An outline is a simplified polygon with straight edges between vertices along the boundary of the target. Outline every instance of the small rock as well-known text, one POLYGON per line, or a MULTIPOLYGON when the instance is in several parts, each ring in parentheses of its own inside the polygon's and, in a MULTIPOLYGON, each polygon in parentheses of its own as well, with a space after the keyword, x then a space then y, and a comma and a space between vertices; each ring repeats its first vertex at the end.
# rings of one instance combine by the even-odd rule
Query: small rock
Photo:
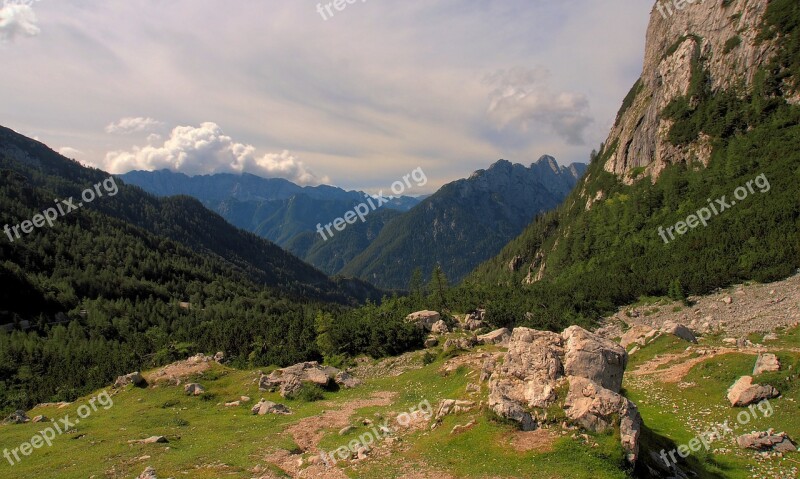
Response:
POLYGON ((339 435, 342 436, 344 436, 352 432, 356 429, 354 426, 347 426, 339 431, 339 435))
POLYGON ((771 430, 764 432, 756 432, 739 436, 736 441, 738 446, 743 449, 752 449, 762 451, 773 451, 779 453, 793 452, 798 450, 786 433, 782 432, 776 434, 771 430))
POLYGON ((732 297, 728 296, 725 296, 721 301, 726 304, 728 305, 732 304, 733 300, 732 297))
POLYGON ((32 420, 33 423, 37 423, 48 422, 50 421, 46 416, 42 415, 36 415, 32 420))
POLYGON ((30 420, 29 418, 23 410, 18 410, 12 414, 4 421, 8 424, 21 424, 29 422, 30 420))
POLYGON ((196 383, 191 383, 184 386, 184 390, 187 395, 191 395, 196 396, 202 395, 205 391, 205 390, 200 384, 196 383))
POLYGON ((158 479, 156 473, 155 469, 152 467, 147 467, 138 477, 137 479, 158 479))

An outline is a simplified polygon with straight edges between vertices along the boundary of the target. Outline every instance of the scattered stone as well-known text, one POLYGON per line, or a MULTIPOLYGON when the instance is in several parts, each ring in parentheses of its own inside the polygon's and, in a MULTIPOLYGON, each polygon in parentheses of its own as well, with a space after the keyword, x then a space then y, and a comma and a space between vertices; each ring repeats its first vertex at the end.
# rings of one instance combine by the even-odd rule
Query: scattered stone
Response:
POLYGON ((777 334, 773 333, 768 333, 763 337, 763 341, 765 342, 772 341, 777 341, 779 338, 777 334))
POLYGON ((753 376, 756 376, 765 372, 775 372, 780 371, 781 366, 779 360, 775 354, 768 353, 764 354, 760 354, 757 359, 753 372, 753 376))
POLYGON ((484 319, 485 319, 485 310, 476 310, 476 311, 466 315, 465 316, 462 323, 462 328, 467 331, 476 331, 486 326, 484 319))
POLYGON ((470 349, 475 346, 478 342, 477 337, 473 335, 465 338, 456 338, 448 339, 444 344, 444 349, 459 349, 466 350, 470 349))
POLYGON ((33 423, 37 423, 50 422, 50 421, 46 416, 42 415, 36 415, 32 420, 33 423))
POLYGON ((246 403, 251 401, 251 398, 247 396, 241 396, 240 400, 242 403, 246 403))
POLYGON ((439 340, 437 338, 433 337, 429 337, 425 340, 424 344, 424 348, 431 348, 435 347, 439 344, 439 340))
POLYGON ((353 426, 347 426, 339 431, 339 435, 342 436, 344 436, 352 432, 357 429, 353 426))
POLYGON ((147 381, 144 378, 139 372, 134 372, 123 376, 119 376, 114 383, 113 388, 122 388, 132 383, 135 387, 146 388, 148 385, 147 381))
POLYGON ((262 400, 251 408, 252 415, 260 415, 273 414, 288 415, 292 414, 291 410, 287 406, 262 399, 262 400))
POLYGON ((480 385, 473 383, 469 383, 466 387, 466 392, 469 393, 475 393, 480 391, 480 385))
POLYGON ((320 365, 317 361, 296 364, 285 368, 276 370, 268 375, 262 374, 259 380, 259 390, 273 392, 279 390, 282 397, 288 397, 293 395, 302 388, 303 383, 311 383, 326 388, 335 383, 344 388, 353 388, 360 385, 361 381, 355 378, 348 373, 333 367, 320 365))
POLYGON ((733 300, 731 296, 727 296, 721 299, 722 302, 728 305, 732 304, 733 300))
POLYGON ((476 425, 476 421, 471 421, 466 424, 462 425, 455 425, 451 431, 451 435, 454 435, 461 432, 464 432, 471 429, 476 425))
POLYGON ((743 449, 751 449, 761 451, 772 451, 782 453, 793 452, 797 451, 796 446, 785 432, 776 433, 771 429, 764 432, 754 432, 750 434, 746 434, 738 437, 736 441, 738 446, 743 449))
POLYGON ((751 404, 759 402, 765 399, 771 399, 780 395, 779 391, 775 388, 769 385, 752 384, 753 377, 749 376, 743 376, 729 388, 727 396, 732 406, 737 407, 747 406, 751 404))
POLYGON ((440 402, 440 403, 434 418, 434 423, 439 423, 447 415, 470 411, 477 405, 472 401, 445 399, 440 402))
POLYGON ((725 338, 721 341, 725 344, 732 345, 736 345, 737 343, 737 339, 733 338, 725 338))
POLYGON ((241 401, 232 401, 234 402, 229 402, 224 404, 225 407, 237 407, 241 406, 241 401))
POLYGON ((449 329, 445 321, 441 320, 439 320, 431 326, 431 333, 436 334, 445 334, 449 332, 449 329))
POLYGON ((167 443, 169 442, 167 438, 163 436, 153 436, 148 438, 140 440, 133 440, 127 442, 130 444, 152 444, 167 443))
POLYGON ((5 423, 10 424, 23 424, 29 422, 30 420, 29 418, 23 410, 17 410, 6 418, 5 423))
POLYGON ((357 451, 357 460, 365 460, 370 452, 371 451, 369 447, 364 445, 364 446, 359 447, 357 451))
POLYGON ((215 354, 213 358, 216 362, 220 363, 224 360, 225 356, 224 352, 222 352, 220 351, 215 354))
POLYGON ((507 344, 511 337, 511 331, 506 328, 501 328, 488 333, 483 335, 477 336, 477 340, 479 344, 485 345, 489 345, 496 344, 503 345, 507 344))
POLYGON ((197 396, 201 395, 205 393, 205 389, 201 385, 197 383, 190 383, 184 386, 184 390, 187 395, 197 396))

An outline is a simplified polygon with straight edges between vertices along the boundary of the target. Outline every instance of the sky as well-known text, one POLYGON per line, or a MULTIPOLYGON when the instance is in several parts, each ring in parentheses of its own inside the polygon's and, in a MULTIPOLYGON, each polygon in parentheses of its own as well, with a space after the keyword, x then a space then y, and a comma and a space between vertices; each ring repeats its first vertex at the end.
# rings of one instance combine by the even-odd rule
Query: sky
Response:
POLYGON ((547 153, 563 165, 588 161, 590 151, 605 140, 622 100, 641 72, 646 28, 653 2, 630 0, 357 0, 340 10, 314 0, 128 0, 121 2, 86 0, 0 0, 0 124, 39 140, 68 157, 113 173, 166 168, 192 175, 235 171, 284 178, 306 185, 325 184, 367 191, 381 191, 416 168, 422 168, 429 181, 422 189, 408 194, 425 194, 502 159, 528 165, 547 153))

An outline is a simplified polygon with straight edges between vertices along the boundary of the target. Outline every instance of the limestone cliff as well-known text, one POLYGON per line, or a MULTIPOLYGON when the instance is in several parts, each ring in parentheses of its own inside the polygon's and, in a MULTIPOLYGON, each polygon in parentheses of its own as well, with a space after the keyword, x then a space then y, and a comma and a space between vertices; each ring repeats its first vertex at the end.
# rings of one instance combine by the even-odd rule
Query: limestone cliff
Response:
POLYGON ((626 99, 606 143, 608 147, 616 149, 605 165, 605 170, 620 176, 627 184, 643 176, 630 173, 632 169, 644 168, 643 173, 655 179, 666 166, 680 162, 699 161, 706 165, 712 153, 708 138, 702 135, 698 141, 684 147, 672 145, 666 138, 672 122, 663 116, 663 111, 673 99, 687 94, 695 67, 700 66, 707 72, 712 91, 734 87, 749 88, 760 65, 764 65, 774 51, 773 43, 758 41, 762 20, 769 0, 745 0, 721 1, 703 0, 690 4, 685 2, 683 10, 675 10, 671 3, 671 16, 663 3, 653 8, 648 30, 642 76, 626 99))

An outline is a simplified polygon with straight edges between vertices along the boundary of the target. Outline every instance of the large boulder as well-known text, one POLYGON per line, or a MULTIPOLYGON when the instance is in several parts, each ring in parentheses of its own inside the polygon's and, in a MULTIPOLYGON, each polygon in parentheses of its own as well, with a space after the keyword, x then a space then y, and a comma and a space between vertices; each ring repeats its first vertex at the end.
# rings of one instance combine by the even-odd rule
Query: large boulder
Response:
POLYGON ((501 328, 485 334, 477 336, 478 343, 484 345, 490 345, 497 344, 502 345, 507 344, 511 337, 511 331, 506 328, 501 328))
POLYGON ((635 405, 619 394, 628 355, 621 346, 574 325, 561 334, 524 328, 515 328, 511 335, 505 360, 491 372, 489 406, 496 414, 519 423, 523 430, 535 430, 541 420, 547 417, 547 409, 554 405, 563 407, 571 420, 587 430, 601 432, 620 425, 622 445, 632 463, 637 460, 641 419, 635 405), (567 392, 564 404, 558 404, 561 390, 567 392))
POLYGON ((632 463, 638 458, 639 446, 639 437, 641 432, 642 422, 641 417, 635 404, 626 398, 586 378, 570 376, 568 380, 569 384, 569 390, 565 403, 567 417, 585 429, 600 433, 613 429, 617 420, 619 420, 622 447, 626 452, 628 461, 632 463))
POLYGON ((624 371, 627 365, 627 354, 624 348, 610 340, 601 337, 577 326, 571 326, 562 333, 565 349, 564 371, 565 375, 587 378, 614 392, 620 392, 624 371))
POLYGON ((743 407, 767 399, 771 399, 781 395, 777 389, 770 385, 752 384, 753 378, 750 376, 743 376, 732 385, 728 390, 727 397, 733 407, 743 407))
POLYGON ((409 314, 406 318, 406 321, 416 324, 420 328, 430 332, 432 328, 441 318, 441 316, 438 312, 425 310, 409 314))
POLYGON ((775 372, 780 371, 781 367, 780 362, 778 358, 775 354, 767 353, 765 354, 760 354, 757 359, 753 372, 753 376, 761 374, 765 372, 775 372))
POLYGON ((662 332, 673 335, 688 342, 697 343, 697 340, 693 332, 687 327, 685 325, 670 321, 667 321, 661 328, 662 332))
POLYGON ((144 377, 138 372, 134 372, 123 376, 119 376, 116 380, 113 386, 115 388, 121 388, 126 386, 132 384, 136 387, 144 388, 148 386, 148 384, 144 377))
POLYGON ((760 451, 771 451, 783 453, 798 451, 796 446, 785 432, 775 433, 773 429, 763 432, 755 432, 739 436, 736 441, 738 446, 743 449, 752 449, 760 451))

